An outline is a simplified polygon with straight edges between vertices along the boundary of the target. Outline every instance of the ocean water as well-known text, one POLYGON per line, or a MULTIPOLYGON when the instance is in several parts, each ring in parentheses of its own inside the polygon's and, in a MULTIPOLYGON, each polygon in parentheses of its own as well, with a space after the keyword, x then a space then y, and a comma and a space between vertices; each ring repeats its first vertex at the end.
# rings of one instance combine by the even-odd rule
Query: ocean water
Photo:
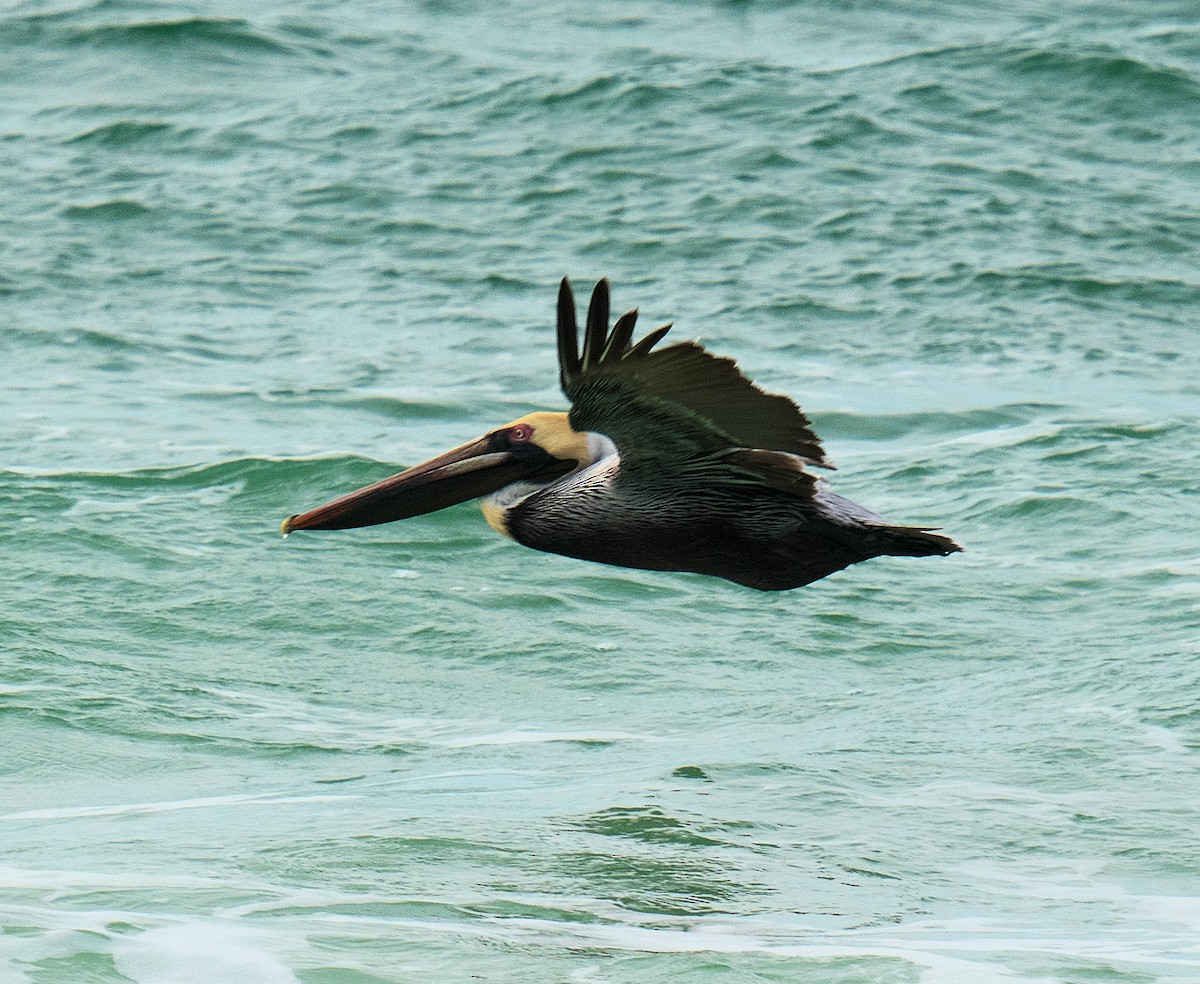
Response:
POLYGON ((1200 980, 1200 247, 1200 18, 1190 2, 683 2, 165 3, 22 0, 0 11, 0 975, 3 984, 363 984, 436 981, 1180 984, 1200 980), (494 536, 473 505, 370 530, 278 537, 281 518, 463 442, 530 409, 557 409, 553 295, 560 276, 613 279, 616 305, 734 357, 756 381, 803 404, 838 466, 833 488, 899 522, 943 527, 967 548, 951 559, 876 559, 794 592, 766 594, 698 576, 621 570, 535 553, 494 536))

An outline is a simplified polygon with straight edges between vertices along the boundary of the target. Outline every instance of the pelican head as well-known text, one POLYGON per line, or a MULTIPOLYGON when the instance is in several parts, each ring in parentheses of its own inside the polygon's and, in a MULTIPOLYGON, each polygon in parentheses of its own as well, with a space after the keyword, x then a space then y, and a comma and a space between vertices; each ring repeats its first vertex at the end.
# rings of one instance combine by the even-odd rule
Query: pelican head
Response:
POLYGON ((422 515, 514 486, 514 493, 532 492, 591 464, 610 442, 594 440, 598 436, 574 431, 564 412, 533 412, 415 467, 348 494, 302 514, 287 517, 281 531, 345 529, 375 525, 422 515))

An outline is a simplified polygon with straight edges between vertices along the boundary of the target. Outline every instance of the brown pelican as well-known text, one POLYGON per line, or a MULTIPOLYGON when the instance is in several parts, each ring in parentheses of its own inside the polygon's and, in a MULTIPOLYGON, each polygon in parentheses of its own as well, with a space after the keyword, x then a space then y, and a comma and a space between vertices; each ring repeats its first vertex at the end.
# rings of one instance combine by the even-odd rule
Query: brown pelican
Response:
POLYGON ((610 294, 607 279, 595 285, 580 353, 575 300, 566 277, 558 294, 558 350, 561 386, 572 405, 569 412, 533 412, 427 462, 284 521, 282 531, 356 528, 417 516, 482 496, 485 519, 499 532, 533 549, 624 567, 709 574, 765 591, 796 588, 871 557, 947 555, 962 549, 955 541, 922 528, 898 526, 832 492, 807 467, 832 468, 806 415, 789 397, 762 392, 728 359, 712 355, 693 341, 655 348, 671 326, 663 326, 631 345, 637 310, 624 314, 609 328, 610 294))

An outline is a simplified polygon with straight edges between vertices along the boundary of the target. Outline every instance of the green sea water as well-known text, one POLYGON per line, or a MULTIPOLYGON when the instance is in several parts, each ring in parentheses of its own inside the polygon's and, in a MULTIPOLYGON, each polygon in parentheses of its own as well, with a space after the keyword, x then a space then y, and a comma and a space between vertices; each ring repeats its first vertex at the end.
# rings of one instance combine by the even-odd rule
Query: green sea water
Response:
POLYGON ((811 984, 1183 984, 1200 980, 1200 334, 1200 12, 1193 2, 614 2, 215 3, 17 0, 0 14, 0 983, 371 984, 378 982, 795 982, 811 984), (615 305, 705 344, 806 407, 837 466, 832 487, 897 522, 941 527, 967 548, 949 559, 876 559, 794 592, 768 595, 705 577, 620 570, 532 552, 495 536, 472 505, 372 530, 278 537, 281 518, 466 441, 531 409, 561 409, 551 324, 561 276, 613 279, 615 305))

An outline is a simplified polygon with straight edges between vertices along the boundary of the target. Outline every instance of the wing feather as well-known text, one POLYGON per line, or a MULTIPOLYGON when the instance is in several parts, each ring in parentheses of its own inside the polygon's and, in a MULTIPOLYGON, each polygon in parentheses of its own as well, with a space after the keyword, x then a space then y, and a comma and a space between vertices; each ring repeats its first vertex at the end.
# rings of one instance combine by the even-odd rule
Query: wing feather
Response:
POLYGON ((761 449, 795 455, 816 466, 831 467, 807 416, 789 397, 763 392, 742 373, 732 359, 712 355, 694 341, 653 349, 672 326, 664 325, 631 346, 636 310, 623 315, 609 333, 610 288, 606 279, 596 285, 588 311, 582 360, 579 355, 574 297, 565 277, 559 292, 558 325, 560 372, 563 388, 573 405, 569 417, 574 429, 603 432, 618 445, 624 464, 654 461, 667 466, 707 458, 733 448, 761 449))
POLYGON ((557 340, 560 369, 560 380, 565 391, 568 379, 578 376, 581 370, 581 364, 578 348, 578 333, 575 298, 568 279, 564 277, 560 285, 557 303, 557 340))
POLYGON ((610 289, 607 279, 601 279, 594 288, 589 304, 585 332, 583 351, 583 371, 588 372, 601 365, 601 357, 604 351, 609 329, 610 303, 610 289))
POLYGON ((612 332, 601 356, 601 361, 610 358, 613 353, 625 353, 629 347, 639 312, 635 309, 622 315, 614 324, 612 332))

